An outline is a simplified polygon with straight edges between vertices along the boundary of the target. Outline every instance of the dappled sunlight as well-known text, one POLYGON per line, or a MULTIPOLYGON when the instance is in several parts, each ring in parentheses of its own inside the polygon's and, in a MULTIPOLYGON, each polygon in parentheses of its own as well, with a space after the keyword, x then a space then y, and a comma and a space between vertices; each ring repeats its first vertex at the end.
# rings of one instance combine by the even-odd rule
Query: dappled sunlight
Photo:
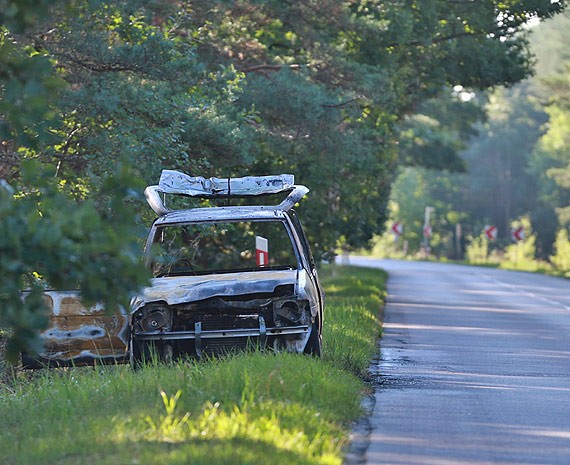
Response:
POLYGON ((480 295, 480 294, 492 296, 508 296, 519 295, 521 292, 502 290, 495 290, 483 289, 479 290, 473 289, 468 290, 457 290, 456 292, 463 294, 480 295))
MULTIPOLYGON (((487 308, 499 305, 504 306, 525 308, 526 307, 533 307, 538 304, 535 302, 530 302, 512 301, 507 298, 498 302, 494 299, 492 303, 487 300, 483 299, 485 293, 479 293, 478 298, 474 299, 466 298, 462 296, 453 301, 453 305, 462 306, 477 306, 483 308, 487 308)), ((441 299, 437 299, 437 295, 433 298, 429 298, 425 295, 407 294, 399 293, 401 294, 389 294, 387 300, 388 303, 394 303, 415 304, 419 307, 424 306, 424 304, 442 304, 441 299)))
MULTIPOLYGON (((269 447, 294 453, 312 463, 327 465, 341 465, 340 449, 345 442, 342 430, 339 426, 332 438, 322 433, 331 427, 316 411, 299 404, 286 404, 282 402, 264 402, 256 403, 252 400, 245 400, 239 405, 230 405, 225 408, 219 403, 206 403, 199 415, 178 412, 176 405, 180 392, 170 397, 162 393, 166 412, 158 416, 116 421, 112 437, 116 443, 125 443, 143 441, 153 441, 165 443, 190 443, 215 441, 228 442, 237 439, 255 443, 262 443, 269 447), (298 428, 292 427, 289 421, 283 420, 282 416, 291 416, 290 409, 296 410, 299 418, 307 419, 298 428), (307 429, 307 422, 312 424, 307 429)), ((214 449, 210 452, 214 455, 219 452, 214 449)))
MULTIPOLYGON (((485 389, 507 391, 520 391, 524 390, 529 391, 549 391, 566 393, 570 393, 570 387, 554 387, 525 384, 519 384, 490 382, 486 383, 478 381, 469 380, 465 381, 448 379, 433 379, 429 382, 436 384, 451 386, 455 385, 470 389, 485 389)), ((524 381, 525 377, 502 377, 495 375, 491 375, 467 373, 463 376, 473 379, 473 378, 486 377, 498 379, 512 378, 524 381)), ((453 376, 461 376, 461 374, 453 373, 453 376)), ((436 375, 437 371, 431 374, 436 375)), ((532 379, 532 377, 528 377, 526 379, 532 379)), ((429 372, 425 373, 429 375, 429 372)))
POLYGON ((520 426, 513 426, 510 430, 525 436, 556 438, 566 439, 570 441, 570 430, 560 430, 544 428, 540 428, 528 427, 524 428, 520 426))
POLYGON ((534 285, 516 284, 510 285, 509 283, 505 285, 511 286, 516 289, 520 289, 522 291, 536 293, 545 293, 551 296, 555 293, 564 291, 559 287, 553 287, 545 285, 534 285))
POLYGON ((525 336, 528 334, 520 331, 501 329, 480 327, 456 326, 413 324, 391 323, 385 323, 383 325, 385 329, 392 329, 396 330, 400 329, 413 330, 438 331, 443 332, 466 333, 475 333, 487 335, 514 336, 525 336))
POLYGON ((543 350, 523 349, 515 353, 510 354, 511 357, 517 357, 526 359, 531 358, 538 358, 555 359, 570 360, 570 351, 543 350))
POLYGON ((338 267, 337 271, 338 277, 333 278, 330 272, 332 267, 326 266, 322 275, 326 301, 325 324, 323 335, 323 358, 359 375, 365 371, 370 359, 376 351, 376 342, 381 332, 381 326, 378 317, 384 294, 385 273, 360 268, 338 267), (349 276, 346 271, 351 271, 349 276))
POLYGON ((570 302, 570 293, 563 295, 564 282, 542 285, 544 277, 504 274, 500 281, 489 275, 484 277, 461 274, 400 273, 395 266, 390 276, 380 361, 377 368, 380 378, 371 444, 366 457, 368 463, 399 465, 526 465, 566 464, 570 455, 569 400, 570 338, 570 314, 563 302, 570 302))
MULTIPOLYGON (((382 453, 368 453, 367 455, 371 460, 375 460, 379 463, 389 463, 393 465, 408 465, 412 464, 417 465, 457 465, 457 461, 447 459, 443 457, 430 457, 426 456, 420 452, 418 455, 410 454, 399 454, 380 452, 382 453)), ((480 462, 469 463, 467 462, 461 462, 465 465, 487 465, 480 462)), ((376 441, 377 437, 372 437, 371 439, 376 441)))
POLYGON ((570 455, 570 430, 546 428, 532 425, 506 424, 502 422, 489 422, 473 420, 470 415, 458 416, 441 430, 424 431, 421 435, 413 431, 399 433, 380 430, 372 433, 371 440, 375 445, 367 454, 368 463, 389 463, 395 465, 475 465, 513 465, 523 463, 530 465, 552 463, 567 463, 564 458, 570 455), (558 447, 558 454, 549 460, 544 459, 550 445, 559 444, 561 439, 563 443, 558 447), (488 431, 490 435, 481 434, 480 431, 488 431))
MULTIPOLYGON (((544 461, 528 459, 523 462, 517 459, 512 459, 509 457, 532 452, 532 449, 522 447, 519 443, 508 446, 495 446, 483 443, 472 444, 473 437, 465 436, 454 438, 455 446, 448 441, 440 445, 430 442, 423 448, 407 442, 407 438, 394 438, 389 442, 384 442, 382 436, 373 435, 371 439, 379 444, 399 444, 405 447, 406 453, 395 453, 379 451, 368 452, 367 456, 371 463, 384 463, 394 465, 515 465, 523 464, 528 465, 545 465, 544 461), (507 455, 502 459, 488 459, 490 451, 500 455, 507 455), (460 456, 460 461, 456 458, 460 456)), ((556 462, 561 464, 566 462, 556 462)))
MULTIPOLYGON (((427 303, 421 305, 421 308, 428 308, 445 310, 464 311, 485 312, 498 313, 521 314, 527 313, 522 310, 518 310, 511 308, 484 307, 482 306, 470 306, 459 304, 434 304, 427 303)), ((408 303, 391 301, 390 304, 394 306, 409 307, 416 307, 419 306, 415 303, 408 303)))
MULTIPOLYGON (((95 368, 46 370, 16 380, 9 390, 0 384, 0 418, 4 419, 4 427, 0 436, 0 462, 5 464, 7 455, 17 457, 17 465, 97 463, 169 463, 201 465, 219 465, 231 463, 256 463, 341 465, 342 448, 348 440, 348 427, 362 412, 360 402, 364 382, 354 374, 362 374, 376 350, 376 342, 381 330, 377 317, 383 294, 384 274, 373 270, 362 273, 352 269, 354 278, 349 286, 338 284, 338 296, 328 294, 323 336, 323 359, 282 352, 252 350, 225 357, 200 360, 185 358, 169 364, 150 361, 135 371, 128 366, 99 366, 95 368)), ((328 287, 329 281, 323 279, 323 286, 328 287)))

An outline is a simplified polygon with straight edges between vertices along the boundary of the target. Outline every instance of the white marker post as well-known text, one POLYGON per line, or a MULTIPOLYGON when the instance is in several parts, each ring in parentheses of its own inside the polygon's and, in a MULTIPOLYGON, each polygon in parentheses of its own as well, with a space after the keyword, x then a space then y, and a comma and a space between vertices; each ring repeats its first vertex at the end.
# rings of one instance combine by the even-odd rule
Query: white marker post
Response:
POLYGON ((269 262, 268 253, 268 240, 260 236, 256 236, 256 263, 258 267, 263 267, 268 266, 268 260, 269 262))
POLYGON ((425 220, 423 230, 424 240, 422 244, 424 249, 424 258, 428 258, 430 252, 429 241, 432 235, 432 229, 430 223, 430 214, 435 211, 435 207, 427 206, 425 208, 425 220))

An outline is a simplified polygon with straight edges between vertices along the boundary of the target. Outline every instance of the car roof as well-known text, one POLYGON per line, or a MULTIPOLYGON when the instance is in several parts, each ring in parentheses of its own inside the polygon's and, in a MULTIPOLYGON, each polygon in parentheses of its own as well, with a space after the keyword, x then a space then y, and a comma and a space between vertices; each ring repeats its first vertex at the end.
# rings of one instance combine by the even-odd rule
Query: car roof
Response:
MULTIPOLYGON (((266 219, 273 215, 289 210, 310 191, 306 186, 294 184, 294 176, 289 174, 224 179, 214 178, 191 177, 183 173, 169 170, 163 170, 159 184, 154 186, 148 186, 145 190, 145 196, 150 206, 161 218, 168 216, 171 221, 180 222, 180 215, 186 217, 195 215, 199 218, 206 216, 213 216, 207 220, 222 219, 229 219, 223 216, 228 215, 236 219, 251 219, 251 215, 259 215, 256 219, 266 219), (270 206, 224 207, 197 208, 174 211, 167 208, 160 194, 171 194, 199 198, 242 198, 274 195, 272 194, 288 193, 287 197, 278 205, 270 206)), ((189 219, 188 221, 208 221, 204 219, 189 219)))
POLYGON ((197 222, 244 221, 267 220, 265 221, 277 220, 281 221, 285 219, 285 210, 279 208, 274 206, 228 206, 224 207, 215 207, 197 208, 171 211, 159 217, 155 222, 155 226, 161 226, 197 222))

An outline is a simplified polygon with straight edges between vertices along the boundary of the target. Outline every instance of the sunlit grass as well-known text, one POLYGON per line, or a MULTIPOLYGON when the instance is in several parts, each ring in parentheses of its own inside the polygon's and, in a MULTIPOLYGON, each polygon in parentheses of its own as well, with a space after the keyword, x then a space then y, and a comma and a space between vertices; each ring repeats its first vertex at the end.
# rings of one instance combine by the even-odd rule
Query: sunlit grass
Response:
POLYGON ((126 365, 76 369, 45 370, 30 374, 21 373, 14 381, 0 385, 0 463, 8 465, 47 464, 214 464, 341 464, 342 448, 347 443, 350 423, 361 414, 360 401, 365 383, 355 374, 362 374, 370 358, 375 352, 379 329, 377 317, 383 292, 383 274, 377 271, 337 268, 337 277, 333 278, 329 269, 322 272, 327 298, 324 337, 324 355, 322 359, 287 353, 250 352, 208 361, 185 360, 169 365, 150 363, 136 372, 126 365))
POLYGON ((334 267, 334 276, 332 267, 328 267, 323 270, 327 303, 325 320, 327 324, 324 333, 324 358, 341 367, 356 374, 362 374, 377 350, 376 342, 381 330, 379 315, 381 304, 385 296, 385 282, 387 278, 386 273, 380 270, 352 267, 334 267))

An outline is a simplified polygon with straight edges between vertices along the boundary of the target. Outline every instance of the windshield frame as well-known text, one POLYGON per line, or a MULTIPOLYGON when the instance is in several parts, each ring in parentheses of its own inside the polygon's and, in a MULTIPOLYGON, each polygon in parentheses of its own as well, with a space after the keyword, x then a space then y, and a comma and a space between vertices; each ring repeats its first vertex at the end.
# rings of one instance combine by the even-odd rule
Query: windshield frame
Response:
MULTIPOLYGON (((152 269, 153 262, 151 252, 153 245, 159 243, 160 231, 163 228, 200 224, 233 223, 252 223, 257 222, 261 223, 272 222, 278 222, 283 224, 289 238, 292 249, 295 256, 297 270, 302 269, 304 265, 296 235, 293 231, 286 215, 282 218, 246 218, 232 219, 217 218, 209 220, 191 221, 185 221, 162 224, 158 224, 155 222, 152 226, 146 243, 144 255, 147 268, 152 269)), ((288 266, 265 267, 254 267, 246 269, 227 269, 200 271, 190 274, 168 274, 157 277, 180 276, 199 276, 213 274, 238 273, 255 272, 280 271, 287 269, 292 269, 288 266)))

